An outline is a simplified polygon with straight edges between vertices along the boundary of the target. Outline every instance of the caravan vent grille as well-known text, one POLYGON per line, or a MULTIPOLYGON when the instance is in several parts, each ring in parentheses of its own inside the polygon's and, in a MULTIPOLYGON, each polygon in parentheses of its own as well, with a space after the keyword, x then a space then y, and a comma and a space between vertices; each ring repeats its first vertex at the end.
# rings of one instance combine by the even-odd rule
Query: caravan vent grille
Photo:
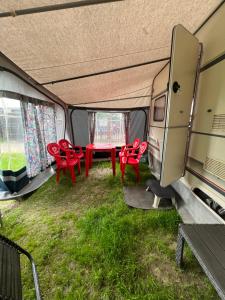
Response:
POLYGON ((206 160, 204 165, 204 169, 210 173, 223 180, 225 180, 225 162, 219 161, 209 157, 206 157, 206 160))
POLYGON ((225 114, 216 114, 213 116, 213 120, 212 127, 214 129, 225 130, 225 114))

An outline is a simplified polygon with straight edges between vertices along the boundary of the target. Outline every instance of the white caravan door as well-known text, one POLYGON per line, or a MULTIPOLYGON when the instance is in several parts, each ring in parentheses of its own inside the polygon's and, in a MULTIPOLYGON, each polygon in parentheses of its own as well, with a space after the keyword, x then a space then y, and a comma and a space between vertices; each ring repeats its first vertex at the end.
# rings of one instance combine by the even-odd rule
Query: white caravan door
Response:
POLYGON ((170 67, 168 93, 167 99, 166 118, 164 137, 162 163, 160 178, 160 185, 164 187, 175 181, 184 175, 185 165, 185 157, 188 134, 188 128, 190 120, 190 115, 193 97, 200 51, 200 45, 198 39, 194 36, 181 25, 178 25, 173 28, 170 67))

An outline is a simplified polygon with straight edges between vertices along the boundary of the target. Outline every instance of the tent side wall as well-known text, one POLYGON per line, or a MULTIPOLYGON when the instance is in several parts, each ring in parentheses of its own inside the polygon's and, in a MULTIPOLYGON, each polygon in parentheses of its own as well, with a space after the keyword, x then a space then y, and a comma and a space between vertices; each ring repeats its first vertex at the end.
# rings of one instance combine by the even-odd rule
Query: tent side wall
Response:
MULTIPOLYGON (((22 192, 23 188, 26 188, 29 181, 25 160, 25 143, 22 132, 23 132, 25 124, 22 120, 22 112, 21 108, 22 102, 42 103, 43 107, 52 107, 52 116, 55 120, 56 133, 57 139, 64 138, 66 133, 67 111, 66 105, 54 95, 41 86, 31 78, 0 52, 0 91, 1 103, 0 111, 1 115, 0 122, 1 128, 0 132, 2 140, 1 143, 1 166, 0 164, 1 172, 0 177, 1 184, 0 189, 7 192, 7 187, 10 192, 22 192), (20 163, 19 165, 15 160, 17 156, 20 163)), ((33 182, 33 187, 35 190, 35 185, 33 182)), ((44 177, 42 173, 42 178, 44 181, 44 177)), ((37 185, 40 186, 40 180, 37 185)), ((46 109, 46 114, 48 109, 46 109)))
POLYGON ((72 131, 72 140, 76 145, 80 145, 84 148, 90 142, 89 138, 88 117, 88 111, 101 112, 129 112, 129 118, 128 139, 128 143, 132 143, 135 138, 140 138, 141 142, 142 141, 146 140, 147 136, 147 129, 149 109, 148 107, 129 109, 131 110, 125 109, 112 109, 114 110, 103 108, 97 108, 75 107, 71 106, 69 110, 70 120, 72 131))
MULTIPOLYGON (((70 129, 68 113, 67 106, 62 100, 48 90, 37 82, 21 69, 1 52, 0 53, 0 72, 7 72, 15 76, 21 81, 20 87, 17 83, 17 89, 18 94, 23 88, 27 91, 25 92, 28 93, 34 91, 41 96, 41 99, 51 101, 57 104, 64 110, 65 124, 64 136, 71 137, 71 133, 70 129)), ((15 83, 13 86, 13 82, 9 81, 8 85, 15 89, 15 83)), ((0 89, 1 91, 1 87, 0 85, 0 89)))

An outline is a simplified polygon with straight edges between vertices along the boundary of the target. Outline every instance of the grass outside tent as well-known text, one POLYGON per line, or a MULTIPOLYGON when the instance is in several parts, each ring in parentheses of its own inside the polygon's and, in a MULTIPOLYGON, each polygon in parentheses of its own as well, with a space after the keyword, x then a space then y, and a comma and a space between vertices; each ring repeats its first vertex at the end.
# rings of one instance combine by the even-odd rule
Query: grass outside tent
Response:
MULTIPOLYGON (((83 169, 82 175, 77 177, 76 185, 72 186, 69 176, 62 176, 59 186, 55 184, 55 177, 52 178, 30 197, 12 207, 13 202, 10 203, 10 208, 4 207, 4 227, 0 232, 12 239, 31 252, 36 262, 40 280, 40 286, 44 299, 105 299, 131 299, 135 300, 154 299, 219 299, 216 293, 189 250, 185 250, 185 270, 180 270, 175 263, 175 254, 177 229, 180 218, 175 210, 165 211, 146 211, 130 208, 124 203, 123 188, 120 179, 119 169, 117 165, 117 177, 112 176, 109 163, 95 163, 89 177, 85 178, 83 169)), ((29 264, 24 259, 24 299, 34 299, 34 294, 29 264)), ((143 183, 149 176, 149 171, 147 165, 141 164, 143 183)), ((126 184, 134 184, 134 174, 129 168, 126 177, 126 184)))
POLYGON ((24 167, 26 165, 26 161, 25 154, 23 153, 17 153, 11 152, 13 153, 4 153, 0 154, 0 170, 8 170, 17 171, 24 167))

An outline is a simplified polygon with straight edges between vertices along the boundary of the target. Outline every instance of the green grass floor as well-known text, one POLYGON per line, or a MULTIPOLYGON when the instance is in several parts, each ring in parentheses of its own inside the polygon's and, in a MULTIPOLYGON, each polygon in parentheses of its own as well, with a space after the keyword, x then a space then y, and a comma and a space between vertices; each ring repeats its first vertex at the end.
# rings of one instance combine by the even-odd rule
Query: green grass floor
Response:
MULTIPOLYGON (((141 299, 219 299, 216 293, 189 250, 185 249, 185 266, 183 270, 176 267, 175 256, 177 230, 180 219, 175 210, 165 211, 146 211, 130 208, 124 203, 123 186, 120 180, 119 169, 117 165, 117 176, 113 177, 109 163, 95 163, 87 180, 82 169, 82 175, 77 176, 76 186, 72 186, 69 175, 62 175, 60 184, 56 185, 54 176, 31 196, 27 199, 18 203, 10 202, 8 207, 5 203, 3 207, 4 217, 4 227, 0 232, 32 253, 37 266, 40 282, 41 291, 44 299, 97 299, 141 299)), ((23 267, 24 299, 34 299, 34 293, 30 267, 28 262, 23 258, 23 267)), ((141 164, 142 184, 149 176, 149 171, 147 165, 141 164)), ((133 171, 128 168, 125 184, 135 184, 133 171)))

